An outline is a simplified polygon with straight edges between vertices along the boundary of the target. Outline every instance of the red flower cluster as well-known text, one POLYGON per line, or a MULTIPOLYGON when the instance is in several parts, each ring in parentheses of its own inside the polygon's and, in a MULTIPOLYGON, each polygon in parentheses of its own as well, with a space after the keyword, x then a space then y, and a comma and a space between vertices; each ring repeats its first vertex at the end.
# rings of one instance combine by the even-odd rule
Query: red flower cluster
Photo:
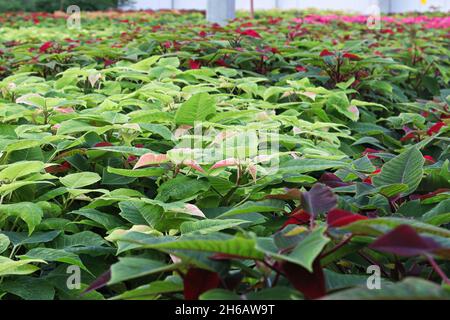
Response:
POLYGON ((381 173, 381 169, 379 168, 378 168, 370 174, 372 175, 363 180, 363 182, 370 184, 372 184, 372 176, 381 173))
POLYGON ((39 49, 40 54, 41 53, 46 53, 52 46, 53 48, 54 43, 51 41, 47 41, 49 42, 45 42, 39 49))
POLYGON ((189 65, 190 69, 196 70, 194 69, 200 69, 201 67, 201 63, 200 61, 191 59, 190 61, 189 59, 189 65))
POLYGON ((237 30, 240 35, 247 36, 253 38, 262 38, 260 34, 259 33, 252 29, 248 29, 244 31, 237 30))
MULTIPOLYGON (((368 219, 368 217, 348 211, 340 209, 331 209, 327 214, 327 222, 328 226, 333 228, 340 227, 350 224, 357 221, 362 220, 368 219)), ((288 225, 292 224, 301 225, 305 225, 309 223, 311 218, 310 214, 302 209, 293 211, 293 212, 289 217, 289 219, 284 223, 283 228, 288 225)))
POLYGON ((443 122, 441 121, 436 123, 426 131, 429 136, 431 136, 439 132, 442 127, 446 126, 447 125, 443 122))
POLYGON ((370 148, 366 148, 363 152, 362 154, 364 157, 366 154, 369 159, 376 159, 380 157, 373 154, 381 153, 383 151, 379 150, 370 148))
POLYGON ((351 60, 361 60, 361 56, 360 58, 358 55, 350 53, 345 53, 344 52, 343 57, 348 59, 351 60))
POLYGON ((335 54, 326 49, 325 49, 321 51, 320 56, 321 57, 330 56, 334 56, 335 54))
POLYGON ((71 166, 69 162, 65 161, 62 164, 53 166, 47 167, 45 169, 46 172, 51 174, 62 173, 70 170, 71 168, 71 166))

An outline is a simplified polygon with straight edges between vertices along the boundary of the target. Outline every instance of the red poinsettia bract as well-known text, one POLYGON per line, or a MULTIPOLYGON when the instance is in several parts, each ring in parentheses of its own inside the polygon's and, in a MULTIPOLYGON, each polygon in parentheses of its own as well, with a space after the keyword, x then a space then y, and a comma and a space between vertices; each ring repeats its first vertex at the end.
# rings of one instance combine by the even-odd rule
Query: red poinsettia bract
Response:
POLYGON ((190 268, 187 273, 184 277, 184 296, 186 300, 197 300, 201 294, 209 290, 219 287, 220 283, 220 278, 218 273, 198 268, 190 268))

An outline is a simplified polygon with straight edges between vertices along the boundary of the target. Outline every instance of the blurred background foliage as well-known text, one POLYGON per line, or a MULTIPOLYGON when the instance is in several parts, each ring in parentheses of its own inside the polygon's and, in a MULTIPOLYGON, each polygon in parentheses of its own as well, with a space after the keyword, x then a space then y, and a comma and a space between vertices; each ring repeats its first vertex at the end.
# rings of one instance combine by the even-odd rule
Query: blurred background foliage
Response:
POLYGON ((80 9, 85 11, 102 10, 113 9, 117 8, 121 5, 129 4, 133 3, 133 0, 0 0, 0 12, 15 11, 25 11, 30 12, 34 11, 53 12, 58 10, 65 11, 68 6, 73 5, 78 5, 80 9))

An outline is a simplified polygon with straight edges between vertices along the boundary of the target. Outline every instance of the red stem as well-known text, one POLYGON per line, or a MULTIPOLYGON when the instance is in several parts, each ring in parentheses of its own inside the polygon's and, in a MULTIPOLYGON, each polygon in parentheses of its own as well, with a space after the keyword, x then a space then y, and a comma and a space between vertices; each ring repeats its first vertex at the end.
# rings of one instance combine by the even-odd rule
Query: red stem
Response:
POLYGON ((345 245, 352 239, 353 235, 351 235, 345 238, 340 242, 333 248, 323 254, 322 253, 321 259, 335 252, 339 249, 345 245))
POLYGON ((441 277, 444 282, 448 285, 450 285, 450 280, 443 271, 431 255, 426 255, 427 258, 430 264, 438 275, 441 277))

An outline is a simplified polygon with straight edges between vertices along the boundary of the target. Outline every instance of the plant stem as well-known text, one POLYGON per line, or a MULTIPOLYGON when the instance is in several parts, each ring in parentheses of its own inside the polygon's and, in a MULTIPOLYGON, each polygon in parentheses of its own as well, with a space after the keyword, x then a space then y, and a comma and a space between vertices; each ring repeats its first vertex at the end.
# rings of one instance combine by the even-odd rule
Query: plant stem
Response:
POLYGON ((390 278, 389 274, 385 271, 381 264, 373 260, 361 252, 358 252, 358 253, 363 259, 367 261, 373 265, 375 265, 379 267, 381 272, 385 277, 390 278))
POLYGON ((346 237, 333 248, 327 252, 326 251, 323 255, 322 253, 321 259, 335 252, 345 245, 352 239, 353 235, 349 235, 351 236, 346 237))
POLYGON ((431 255, 426 255, 428 261, 435 271, 442 279, 447 285, 450 285, 450 280, 443 271, 431 255))
POLYGON ((13 246, 13 247, 10 254, 9 258, 11 259, 13 258, 15 253, 17 250, 18 246, 13 246))

